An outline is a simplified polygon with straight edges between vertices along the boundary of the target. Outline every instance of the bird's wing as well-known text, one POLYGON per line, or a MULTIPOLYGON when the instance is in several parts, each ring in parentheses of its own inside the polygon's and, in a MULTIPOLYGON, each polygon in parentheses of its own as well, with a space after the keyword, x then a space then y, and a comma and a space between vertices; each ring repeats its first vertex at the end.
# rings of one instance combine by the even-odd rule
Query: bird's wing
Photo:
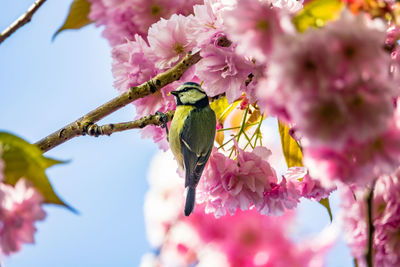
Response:
POLYGON ((189 186, 196 187, 210 155, 214 143, 216 124, 215 113, 208 107, 200 111, 195 109, 191 111, 185 122, 180 135, 181 147, 185 171, 185 187, 189 186))

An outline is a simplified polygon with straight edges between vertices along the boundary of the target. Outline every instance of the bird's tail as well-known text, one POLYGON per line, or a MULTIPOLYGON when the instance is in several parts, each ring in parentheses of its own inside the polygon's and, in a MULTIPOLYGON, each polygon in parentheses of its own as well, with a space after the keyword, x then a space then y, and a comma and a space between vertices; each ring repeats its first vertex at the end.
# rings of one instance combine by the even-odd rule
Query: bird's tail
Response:
POLYGON ((184 211, 185 216, 188 216, 193 212, 195 204, 195 197, 196 189, 197 188, 188 186, 186 198, 186 201, 184 211))

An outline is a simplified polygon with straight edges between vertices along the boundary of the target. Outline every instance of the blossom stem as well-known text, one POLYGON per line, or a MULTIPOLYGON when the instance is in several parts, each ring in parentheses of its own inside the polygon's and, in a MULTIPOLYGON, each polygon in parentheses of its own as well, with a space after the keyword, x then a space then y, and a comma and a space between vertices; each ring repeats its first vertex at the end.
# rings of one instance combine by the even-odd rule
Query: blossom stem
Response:
POLYGON ((252 137, 251 137, 249 142, 244 146, 243 150, 244 150, 249 146, 247 145, 251 145, 252 148, 254 149, 256 145, 256 143, 255 141, 255 145, 252 145, 251 142, 256 135, 257 134, 253 134, 252 137))
MULTIPOLYGON (((240 126, 235 126, 237 127, 225 128, 219 129, 217 130, 218 132, 232 130, 239 129, 242 127, 240 126)), ((259 122, 255 122, 255 123, 246 124, 245 126, 246 128, 249 127, 254 126, 258 124, 259 124, 259 122)))
POLYGON ((375 229, 374 225, 373 224, 373 196, 375 184, 375 179, 372 184, 371 188, 368 193, 366 200, 367 204, 367 216, 368 236, 368 245, 367 250, 365 256, 366 262, 368 267, 372 267, 374 266, 373 261, 373 237, 375 229))
POLYGON ((260 129, 263 121, 264 120, 264 116, 262 113, 261 116, 259 123, 258 121, 258 126, 255 132, 256 138, 254 143, 254 147, 256 146, 258 138, 260 138, 260 144, 262 147, 262 141, 260 129))
POLYGON ((21 27, 28 23, 31 19, 33 15, 40 7, 46 0, 37 0, 31 5, 27 11, 23 14, 15 21, 2 32, 0 34, 0 44, 7 38, 10 36, 17 30, 21 27))
POLYGON ((233 139, 237 137, 237 135, 234 135, 231 139, 224 143, 222 145, 217 148, 218 149, 222 148, 223 147, 230 142, 234 140, 233 139))
POLYGON ((110 114, 116 111, 130 103, 138 99, 154 93, 164 86, 177 80, 181 77, 184 72, 199 61, 201 57, 199 52, 192 54, 189 52, 182 60, 169 70, 159 74, 150 80, 136 87, 131 88, 126 92, 93 110, 85 115, 35 143, 44 153, 63 143, 75 137, 88 134, 88 129, 95 123, 110 114))

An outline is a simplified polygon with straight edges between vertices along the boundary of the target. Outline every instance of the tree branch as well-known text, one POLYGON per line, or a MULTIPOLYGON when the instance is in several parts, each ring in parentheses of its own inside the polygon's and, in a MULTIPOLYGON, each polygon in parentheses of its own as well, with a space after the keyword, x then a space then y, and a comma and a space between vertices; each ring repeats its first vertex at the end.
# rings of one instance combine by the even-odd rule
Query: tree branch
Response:
POLYGON ((368 237, 368 245, 367 250, 365 255, 365 259, 368 267, 373 267, 374 263, 373 262, 373 239, 375 228, 373 224, 373 198, 375 183, 375 181, 373 181, 371 188, 368 194, 366 199, 367 205, 367 217, 368 237))
MULTIPOLYGON (((154 115, 150 115, 146 116, 134 121, 121 123, 112 124, 108 124, 100 126, 93 124, 88 127, 87 132, 88 135, 97 137, 101 135, 110 135, 114 133, 132 129, 143 128, 149 125, 154 125, 159 126, 163 125, 164 121, 163 122, 162 117, 159 113, 154 115)), ((166 119, 165 123, 166 122, 171 121, 175 112, 174 110, 170 110, 164 114, 166 119)))
POLYGON ((15 21, 0 34, 0 44, 17 30, 24 25, 28 23, 31 19, 33 15, 40 7, 46 0, 37 0, 31 5, 27 11, 23 14, 15 21))
POLYGON ((126 92, 104 104, 80 118, 62 128, 46 137, 35 143, 44 152, 45 152, 77 136, 88 134, 88 127, 99 120, 132 102, 137 99, 141 98, 154 93, 168 84, 180 79, 180 78, 185 71, 201 59, 200 53, 198 52, 193 55, 190 53, 183 58, 180 62, 170 69, 158 75, 149 81, 142 84, 136 87, 132 87, 126 92))

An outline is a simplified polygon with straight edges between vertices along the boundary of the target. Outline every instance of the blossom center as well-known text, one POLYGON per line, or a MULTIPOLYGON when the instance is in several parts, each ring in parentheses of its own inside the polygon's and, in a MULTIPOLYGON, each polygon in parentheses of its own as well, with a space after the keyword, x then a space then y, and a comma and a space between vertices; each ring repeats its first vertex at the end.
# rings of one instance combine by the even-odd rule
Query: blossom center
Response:
POLYGON ((160 15, 161 11, 161 7, 157 5, 153 5, 152 7, 151 5, 151 13, 153 16, 157 16, 160 15))
POLYGON ((246 230, 241 234, 240 239, 241 243, 246 246, 250 246, 256 243, 257 239, 257 233, 249 229, 247 230, 246 230))
POLYGON ((345 57, 351 59, 349 58, 353 58, 356 53, 356 51, 355 47, 351 46, 348 46, 344 48, 344 53, 345 57))
POLYGON ((180 54, 184 52, 184 47, 180 44, 179 43, 175 43, 174 47, 174 51, 178 54, 180 54))
POLYGON ((269 22, 265 20, 259 20, 256 24, 256 29, 260 30, 261 31, 265 31, 269 29, 269 22))
POLYGON ((334 122, 339 117, 341 117, 340 114, 341 116, 340 112, 335 103, 329 103, 329 102, 322 105, 319 110, 319 113, 322 119, 323 118, 327 123, 332 122, 334 122))
POLYGON ((310 60, 311 59, 306 59, 304 63, 304 68, 309 71, 313 71, 317 69, 317 66, 314 61, 310 60))

